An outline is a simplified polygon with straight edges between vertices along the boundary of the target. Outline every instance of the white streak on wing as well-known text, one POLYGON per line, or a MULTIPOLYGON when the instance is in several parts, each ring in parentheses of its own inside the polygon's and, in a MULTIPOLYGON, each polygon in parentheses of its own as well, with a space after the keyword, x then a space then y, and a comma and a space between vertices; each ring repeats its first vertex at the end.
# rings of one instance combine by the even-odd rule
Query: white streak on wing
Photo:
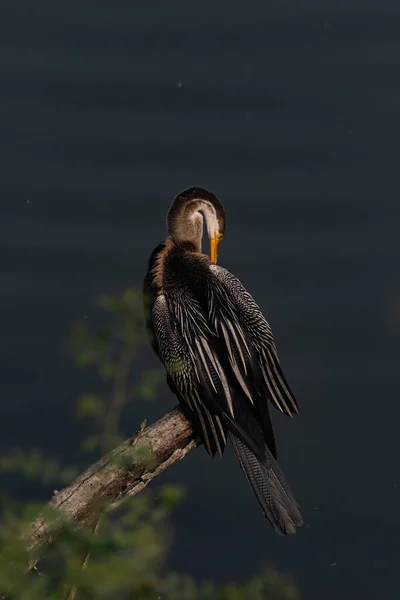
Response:
POLYGON ((200 402, 196 402, 196 398, 193 394, 193 396, 195 407, 195 411, 200 421, 202 430, 204 434, 204 441, 207 449, 210 454, 212 454, 211 444, 209 439, 207 430, 202 413, 201 408, 201 404, 200 402))
POLYGON ((243 365, 246 376, 247 374, 247 368, 245 359, 242 350, 240 343, 236 335, 235 329, 230 321, 231 320, 227 320, 227 323, 230 330, 235 341, 236 346, 240 355, 243 365))
POLYGON ((250 356, 251 354, 251 353, 244 335, 242 328, 238 323, 236 326, 236 328, 240 336, 247 351, 250 356))
MULTIPOLYGON (((194 390, 193 394, 197 400, 198 406, 198 412, 204 411, 211 428, 218 452, 222 457, 222 449, 217 431, 216 431, 214 422, 207 407, 202 403, 197 390, 194 390)), ((223 437, 224 440, 224 436, 223 437)))
POLYGON ((285 412, 281 405, 280 405, 279 401, 275 396, 274 392, 271 388, 270 382, 264 368, 264 366, 262 362, 260 362, 260 366, 264 380, 271 395, 273 401, 279 410, 283 413, 285 412))
POLYGON ((198 381, 200 381, 200 377, 198 371, 196 362, 196 357, 192 348, 189 344, 188 347, 188 349, 191 357, 192 359, 192 364, 198 381))
MULTIPOLYGON (((295 409, 297 411, 296 407, 291 400, 292 399, 292 395, 289 390, 287 386, 281 376, 278 369, 276 368, 275 367, 275 372, 277 377, 279 381, 282 386, 295 409)), ((271 363, 274 364, 274 361, 269 350, 267 349, 268 354, 271 360, 271 363)))
POLYGON ((232 400, 228 384, 225 375, 217 357, 214 355, 209 346, 206 339, 202 336, 201 340, 203 347, 206 351, 218 375, 224 390, 229 409, 231 413, 232 417, 234 417, 233 407, 232 400))
POLYGON ((222 456, 222 449, 217 431, 216 431, 214 422, 208 410, 206 409, 205 408, 207 418, 209 422, 210 426, 212 430, 218 453, 219 451, 220 456, 222 456))
POLYGON ((218 425, 223 439, 225 444, 226 444, 226 436, 222 425, 220 419, 218 415, 215 415, 215 419, 218 425))
POLYGON ((279 358, 276 346, 273 338, 271 338, 271 343, 269 347, 273 354, 277 362, 279 362, 279 358))
POLYGON ((220 322, 220 325, 228 352, 231 364, 233 364, 236 362, 234 356, 230 341, 227 330, 222 322, 220 322))
POLYGON ((272 373, 270 367, 268 360, 266 358, 265 362, 268 373, 269 381, 269 389, 275 400, 280 408, 281 412, 286 412, 291 417, 291 411, 288 406, 276 383, 272 373), (274 387, 277 394, 278 394, 280 402, 278 402, 274 393, 271 387, 274 387), (281 409, 281 404, 283 405, 286 410, 281 409))
POLYGON ((237 380, 246 396, 247 396, 253 405, 253 400, 250 392, 243 378, 231 347, 230 341, 227 330, 222 322, 220 324, 230 358, 231 366, 233 370, 237 380))
POLYGON ((207 374, 210 382, 215 392, 217 393, 217 389, 216 388, 212 377, 208 366, 207 361, 203 352, 203 350, 199 341, 198 338, 195 338, 195 343, 199 352, 201 360, 203 364, 207 374))

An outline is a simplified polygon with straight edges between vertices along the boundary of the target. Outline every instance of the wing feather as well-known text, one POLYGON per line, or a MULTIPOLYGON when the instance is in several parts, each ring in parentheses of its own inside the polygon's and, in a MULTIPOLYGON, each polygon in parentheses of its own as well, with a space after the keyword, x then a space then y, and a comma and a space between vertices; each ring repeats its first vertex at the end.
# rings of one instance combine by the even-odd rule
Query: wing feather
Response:
POLYGON ((238 279, 227 270, 217 265, 210 265, 211 276, 208 282, 209 296, 213 298, 210 318, 216 323, 221 322, 225 328, 229 328, 235 342, 235 346, 244 359, 242 365, 251 365, 252 372, 248 375, 246 370, 238 370, 238 366, 228 351, 231 366, 242 389, 244 385, 247 390, 251 390, 250 380, 258 381, 258 391, 260 396, 266 395, 275 407, 282 412, 290 416, 298 412, 297 403, 283 374, 271 329, 260 309, 252 297, 245 289, 238 279), (257 376, 257 371, 262 374, 261 381, 257 376), (238 344, 239 338, 244 344, 238 344))
MULTIPOLYGON (((296 402, 282 371, 271 329, 254 300, 238 280, 228 271, 214 264, 204 269, 200 284, 195 285, 196 278, 185 278, 185 285, 171 286, 157 295, 154 301, 151 315, 157 351, 164 364, 181 403, 185 403, 195 418, 201 431, 207 451, 213 456, 216 452, 222 453, 225 446, 227 429, 240 434, 247 444, 250 439, 246 430, 246 423, 242 423, 244 412, 238 411, 241 402, 247 402, 249 409, 255 410, 264 424, 263 428, 271 450, 275 454, 275 447, 267 408, 265 404, 266 397, 280 411, 291 416, 298 411, 296 402)), ((254 440, 254 451, 258 449, 260 440, 254 440)))
POLYGON ((222 456, 227 441, 226 428, 223 422, 213 410, 203 401, 203 397, 211 396, 218 397, 222 388, 224 396, 232 410, 229 388, 222 368, 204 336, 204 331, 200 329, 203 335, 198 335, 198 320, 196 327, 190 326, 186 323, 183 330, 179 316, 181 311, 171 309, 165 294, 159 294, 152 307, 152 319, 154 332, 156 339, 158 352, 167 370, 168 377, 181 404, 189 409, 194 420, 202 434, 204 444, 211 457, 217 452, 222 456))

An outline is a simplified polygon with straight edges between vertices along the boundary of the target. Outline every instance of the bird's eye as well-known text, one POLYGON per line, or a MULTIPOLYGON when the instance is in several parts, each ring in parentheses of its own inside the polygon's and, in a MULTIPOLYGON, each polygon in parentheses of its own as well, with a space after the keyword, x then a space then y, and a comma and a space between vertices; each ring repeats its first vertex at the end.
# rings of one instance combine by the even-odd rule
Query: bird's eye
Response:
POLYGON ((217 236, 218 243, 219 241, 220 243, 223 239, 224 238, 224 234, 223 233, 219 233, 217 236))

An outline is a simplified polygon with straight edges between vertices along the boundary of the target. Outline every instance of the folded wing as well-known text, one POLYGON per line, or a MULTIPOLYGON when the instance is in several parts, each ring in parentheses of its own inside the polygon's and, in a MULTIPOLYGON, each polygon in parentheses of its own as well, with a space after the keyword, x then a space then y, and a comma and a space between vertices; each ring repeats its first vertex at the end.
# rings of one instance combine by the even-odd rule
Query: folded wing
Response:
POLYGON ((254 300, 235 276, 225 269, 216 265, 210 265, 212 275, 208 280, 207 292, 210 309, 210 319, 214 328, 221 332, 226 344, 232 367, 239 384, 248 396, 255 391, 259 397, 263 398, 267 397, 278 410, 290 416, 294 413, 298 413, 298 406, 282 371, 271 328, 254 300))
MULTIPOLYGON (((218 332, 212 330, 198 300, 188 293, 181 293, 178 300, 163 294, 158 295, 152 307, 152 319, 156 342, 157 351, 167 370, 169 386, 178 397, 183 408, 189 409, 190 415, 201 429, 205 447, 212 456, 217 452, 222 455, 226 444, 228 430, 232 432, 251 448, 255 455, 263 459, 265 442, 261 429, 257 426, 257 422, 245 408, 243 395, 232 380, 232 374, 226 359, 226 351, 224 339, 219 337, 218 332)), ((276 452, 271 430, 271 452, 276 452)), ((251 404, 252 400, 248 398, 247 403, 251 404)))

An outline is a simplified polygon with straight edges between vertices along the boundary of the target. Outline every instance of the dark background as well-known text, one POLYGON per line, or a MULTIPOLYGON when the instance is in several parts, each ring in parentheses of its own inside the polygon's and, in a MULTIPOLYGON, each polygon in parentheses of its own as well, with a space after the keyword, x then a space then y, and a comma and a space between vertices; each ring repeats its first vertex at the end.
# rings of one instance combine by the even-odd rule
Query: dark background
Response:
MULTIPOLYGON (((220 197, 227 212, 227 231, 219 262, 237 274, 264 310, 274 330, 285 370, 303 411, 293 422, 274 412, 281 462, 305 510, 307 525, 296 537, 280 539, 267 525, 231 454, 213 464, 202 449, 165 474, 164 480, 184 481, 189 496, 175 517, 176 541, 170 563, 199 577, 234 578, 250 576, 269 559, 281 569, 293 573, 305 600, 397 599, 400 581, 399 374, 400 292, 399 261, 400 3, 353 0, 220 1, 118 2, 2 0, 0 24, 0 239, 1 249, 0 450, 38 445, 67 462, 79 458, 79 431, 73 419, 73 400, 89 384, 85 375, 75 371, 63 348, 71 323, 84 316, 96 328, 93 302, 100 292, 115 292, 141 281, 150 251, 164 236, 166 210, 177 191, 194 184, 208 187, 220 197)), ((137 405, 125 433, 134 431, 143 417, 157 418, 176 402, 165 389, 155 405, 137 405)), ((156 360, 147 349, 142 361, 154 368, 156 360)))

